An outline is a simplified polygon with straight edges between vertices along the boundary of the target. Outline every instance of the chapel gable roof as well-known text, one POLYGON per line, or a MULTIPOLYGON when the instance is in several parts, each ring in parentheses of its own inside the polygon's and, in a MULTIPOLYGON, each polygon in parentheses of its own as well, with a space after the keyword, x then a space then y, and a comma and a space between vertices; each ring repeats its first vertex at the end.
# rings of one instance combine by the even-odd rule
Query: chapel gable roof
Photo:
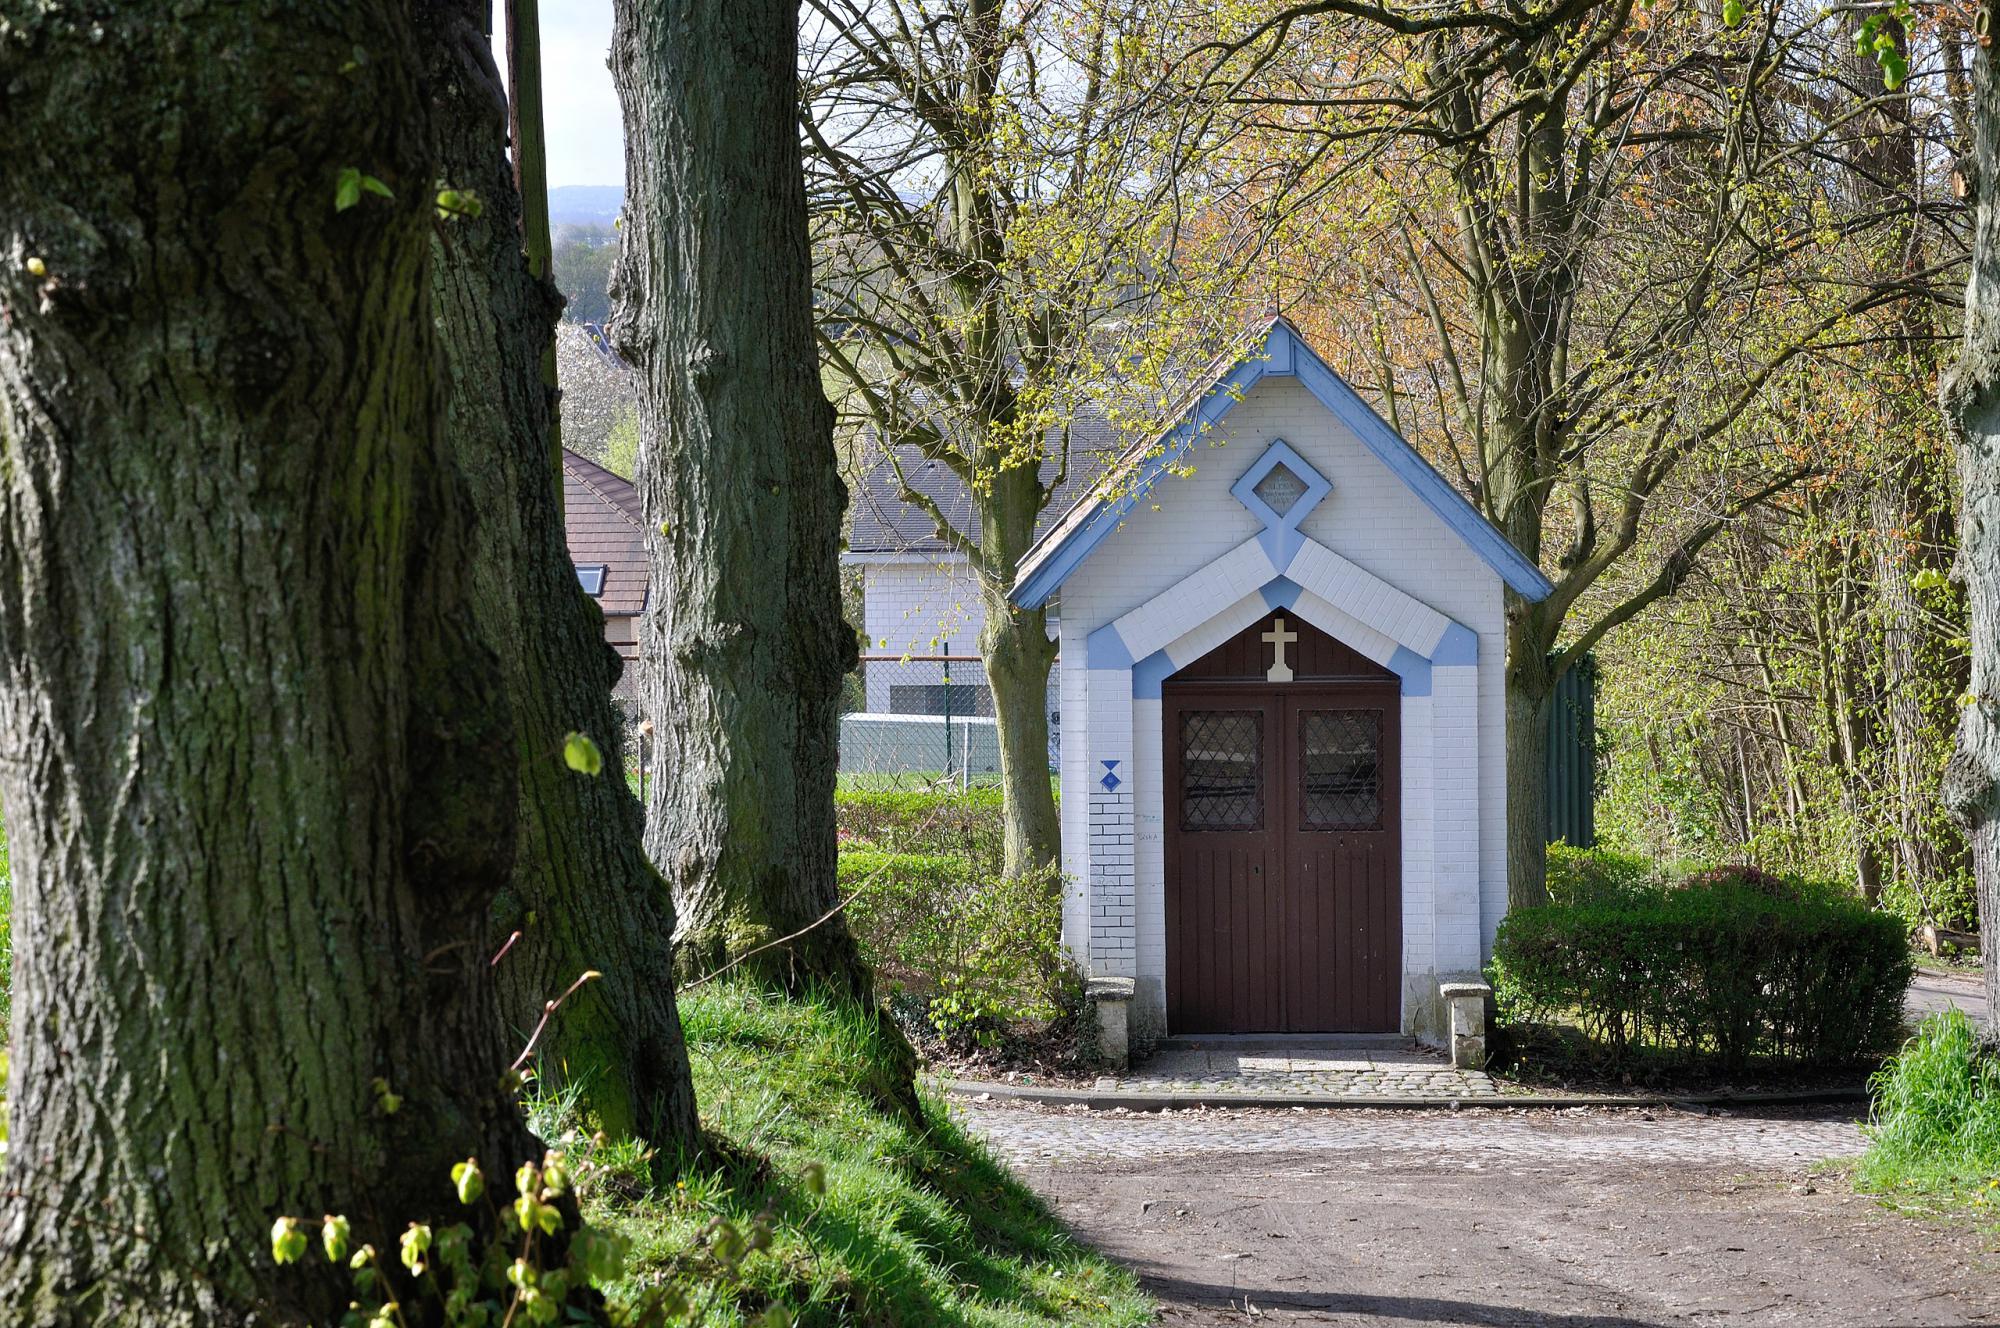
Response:
POLYGON ((1288 319, 1275 315, 1254 325, 1244 338, 1195 376, 1160 430, 1129 445, 1078 500, 1048 527, 1021 562, 1011 597, 1030 609, 1045 604, 1171 466, 1181 459, 1204 431, 1218 423, 1256 383, 1267 377, 1294 377, 1354 433, 1369 450, 1511 588, 1530 600, 1543 600, 1553 589, 1539 569, 1369 406, 1311 347, 1288 319))

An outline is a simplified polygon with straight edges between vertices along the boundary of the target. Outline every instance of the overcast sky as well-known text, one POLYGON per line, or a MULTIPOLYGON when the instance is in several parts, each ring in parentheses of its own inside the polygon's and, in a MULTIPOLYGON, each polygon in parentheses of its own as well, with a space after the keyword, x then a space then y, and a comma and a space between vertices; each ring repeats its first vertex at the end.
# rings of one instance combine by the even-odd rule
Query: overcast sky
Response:
MULTIPOLYGON (((558 0, 540 5, 544 74, 544 92, 549 186, 571 185, 619 185, 623 183, 623 152, 619 105, 606 63, 612 30, 612 0, 558 0)), ((503 70, 505 66, 503 23, 496 5, 494 45, 503 70)))

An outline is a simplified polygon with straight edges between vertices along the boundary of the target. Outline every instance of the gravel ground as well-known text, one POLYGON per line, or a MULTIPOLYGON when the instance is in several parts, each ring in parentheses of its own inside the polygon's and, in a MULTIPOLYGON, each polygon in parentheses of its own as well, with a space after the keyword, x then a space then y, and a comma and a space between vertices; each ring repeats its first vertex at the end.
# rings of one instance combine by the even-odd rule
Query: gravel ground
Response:
POLYGON ((1919 968, 1905 997, 1905 1008, 1914 1020, 1950 1007, 1962 1009, 1977 1025, 1985 1023, 1983 974, 1977 969, 1959 970, 1919 968))
POLYGON ((1616 1110, 1216 1111, 1126 1115, 993 1104, 968 1104, 962 1114, 1092 1243, 1135 1267, 1161 1302, 1163 1324, 1552 1325, 1556 1328, 1649 1328, 1680 1324, 1945 1325, 2000 1323, 2000 1245, 1969 1222, 1922 1221, 1892 1214, 1852 1191, 1842 1173, 1822 1160, 1857 1154, 1863 1139, 1851 1111, 1703 1112, 1616 1110))

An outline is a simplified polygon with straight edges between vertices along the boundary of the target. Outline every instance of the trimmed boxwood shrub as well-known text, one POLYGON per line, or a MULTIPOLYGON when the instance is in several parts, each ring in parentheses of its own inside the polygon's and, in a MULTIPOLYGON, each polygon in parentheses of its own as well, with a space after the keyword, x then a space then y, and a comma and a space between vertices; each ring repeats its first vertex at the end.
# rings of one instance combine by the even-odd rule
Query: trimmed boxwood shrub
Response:
POLYGON ((1561 905, 1573 905, 1627 897, 1635 893, 1658 888, 1653 865, 1642 857, 1601 848, 1580 848, 1558 841, 1547 846, 1546 886, 1552 902, 1561 905))
POLYGON ((1813 1064, 1848 1064, 1891 1049, 1902 1032, 1902 1000, 1913 970, 1901 921, 1825 891, 1799 886, 1777 889, 1772 877, 1746 882, 1739 873, 1717 872, 1691 878, 1677 887, 1623 890, 1586 902, 1516 911, 1503 920, 1496 941, 1492 980, 1506 1022, 1547 1023, 1573 1019, 1617 1060, 1648 1047, 1681 1059, 1712 1058, 1733 1069, 1756 1055, 1813 1064))

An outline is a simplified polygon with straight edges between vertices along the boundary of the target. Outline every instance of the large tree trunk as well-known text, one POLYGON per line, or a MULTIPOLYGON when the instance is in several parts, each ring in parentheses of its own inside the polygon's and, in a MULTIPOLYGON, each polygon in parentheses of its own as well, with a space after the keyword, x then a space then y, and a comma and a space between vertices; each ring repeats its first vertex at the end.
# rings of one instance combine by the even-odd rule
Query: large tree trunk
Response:
POLYGON ((621 665, 603 637, 602 616, 581 589, 569 559, 548 442, 554 403, 540 376, 561 298, 524 260, 506 148, 506 105, 487 35, 490 0, 430 0, 424 9, 439 175, 454 188, 476 190, 484 208, 441 227, 435 246, 434 293, 450 382, 449 438, 482 517, 468 552, 481 635, 509 645, 503 655, 506 695, 514 722, 521 789, 517 855, 510 888, 494 907, 495 946, 517 929, 522 936, 497 967, 503 1011, 524 1040, 548 1001, 588 969, 604 975, 568 1000, 539 1043, 543 1076, 575 1085, 607 1133, 690 1146, 697 1135, 693 1093, 672 987, 672 898, 642 849, 643 815, 622 774, 621 727, 609 695, 621 665), (557 756, 571 730, 592 735, 607 757, 603 776, 573 773, 557 756))
MULTIPOLYGON (((542 91, 541 45, 538 0, 505 0, 505 38, 508 54, 507 134, 511 145, 512 182, 520 203, 520 231, 529 272, 537 279, 552 280, 552 243, 548 204, 546 136, 542 91)), ((557 480, 556 497, 559 511, 563 497, 560 485, 562 446, 559 412, 551 412, 546 438, 548 463, 557 480)), ((558 391, 559 383, 555 341, 552 335, 545 341, 540 364, 541 379, 550 392, 558 391)))
POLYGON ((1049 638, 1046 609, 1024 610, 1007 599, 1020 561, 1031 546, 1044 495, 1037 465, 1029 464, 995 469, 981 510, 980 579, 984 621, 979 645, 993 697, 1003 786, 1003 869, 1010 875, 1053 866, 1060 852, 1060 831, 1049 766, 1047 691, 1058 645, 1049 638))
POLYGON ((1557 680, 1549 664, 1550 643, 1536 611, 1509 592, 1505 694, 1505 759, 1507 783, 1506 837, 1509 910, 1535 907, 1549 903, 1546 880, 1548 815, 1547 777, 1549 712, 1557 680))
POLYGON ((796 7, 792 0, 619 0, 612 62, 628 125, 625 239, 615 276, 614 342, 639 373, 642 450, 639 479, 653 569, 651 600, 642 627, 644 709, 656 724, 659 776, 651 788, 646 848, 674 889, 682 972, 701 975, 735 961, 795 989, 810 982, 867 999, 871 981, 837 905, 833 808, 838 688, 857 657, 857 640, 842 618, 836 572, 844 500, 811 332, 810 262, 797 134, 796 7))
POLYGON ((1969 832, 1978 900, 1989 1030, 2000 1030, 2000 89, 1989 53, 1977 52, 1973 58, 1975 234, 1960 360, 1944 383, 1941 394, 1946 415, 1957 424, 1955 443, 1961 488, 1959 572, 1968 594, 1972 667, 1969 703, 1962 707, 1956 747, 1944 777, 1941 795, 1969 832))
POLYGON ((1004 869, 1010 876, 1054 865, 1060 850, 1060 832, 1049 762, 1048 688, 1058 646, 1048 635, 1045 609, 1025 610, 1011 604, 996 583, 984 582, 985 623, 979 644, 993 698, 1002 780, 1004 869))
POLYGON ((349 1213, 358 1237, 389 1249, 407 1221, 452 1211, 449 1163, 475 1153, 501 1176, 533 1145, 502 1082, 508 1059, 484 950, 489 903, 512 867, 516 768, 496 658, 475 633, 460 569, 471 514, 442 442, 428 265, 434 166, 412 29, 402 6, 368 3, 182 6, 171 23, 148 7, 12 11, 0 78, 0 791, 12 834, 16 951, 10 1148, 0 1220, 0 1303, 10 1324, 194 1325, 335 1320, 346 1300, 346 1269, 272 1267, 268 1232, 275 1214, 349 1213), (395 191, 335 210, 342 169, 360 169, 395 191), (376 1081, 402 1099, 384 1112, 376 1081))

